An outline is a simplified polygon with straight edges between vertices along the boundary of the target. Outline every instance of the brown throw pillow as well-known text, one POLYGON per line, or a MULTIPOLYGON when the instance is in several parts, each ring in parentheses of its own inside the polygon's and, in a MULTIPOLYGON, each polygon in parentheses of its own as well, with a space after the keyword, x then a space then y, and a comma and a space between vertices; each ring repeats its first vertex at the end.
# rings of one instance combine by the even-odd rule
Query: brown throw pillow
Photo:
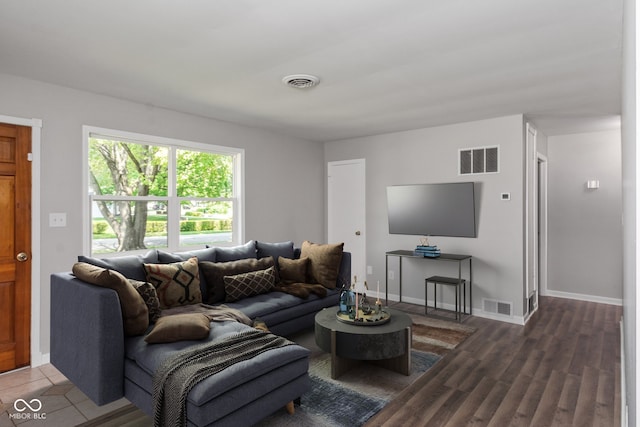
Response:
POLYGON ((160 317, 151 331, 144 339, 148 343, 166 343, 187 340, 198 340, 206 338, 209 334, 211 328, 209 318, 205 315, 201 313, 188 313, 160 317))
POLYGON ((244 298, 269 292, 274 288, 276 280, 275 275, 275 267, 272 266, 267 269, 230 276, 224 276, 225 290, 225 302, 233 302, 244 298))
POLYGON ((224 276, 228 276, 266 269, 274 265, 274 260, 272 256, 260 259, 251 258, 226 262, 210 262, 204 261, 199 263, 200 270, 202 274, 207 287, 207 303, 212 304, 225 301, 225 289, 224 276))
POLYGON ((157 293, 156 288, 152 284, 148 282, 140 281, 133 279, 128 279, 129 281, 138 292, 143 299, 148 308, 149 316, 149 322, 154 323, 157 321, 161 314, 160 304, 157 293))
POLYGON ((280 280, 284 283, 305 283, 307 279, 307 273, 309 258, 291 259, 279 257, 278 260, 280 280))
POLYGON ((83 262, 79 262, 73 265, 72 272, 79 279, 91 284, 115 290, 119 297, 123 320, 125 334, 129 336, 141 335, 145 332, 149 324, 149 318, 148 309, 143 299, 129 281, 121 274, 114 270, 110 270, 83 262))
POLYGON ((309 258, 309 267, 310 283, 317 283, 321 284, 327 288, 332 289, 336 288, 336 282, 338 277, 340 265, 342 258, 344 243, 332 244, 316 244, 305 240, 302 245, 300 258, 309 258))
POLYGON ((160 304, 160 308, 164 309, 184 305, 196 304, 202 302, 202 296, 200 286, 198 260, 195 256, 186 261, 164 264, 144 264, 147 280, 156 288, 160 304))

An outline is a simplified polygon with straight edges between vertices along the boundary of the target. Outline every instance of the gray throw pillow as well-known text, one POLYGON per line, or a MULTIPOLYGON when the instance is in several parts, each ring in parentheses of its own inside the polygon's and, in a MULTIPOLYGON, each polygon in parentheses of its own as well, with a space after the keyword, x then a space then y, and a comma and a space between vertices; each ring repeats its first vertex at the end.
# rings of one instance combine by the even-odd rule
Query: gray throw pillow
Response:
POLYGON ((276 243, 271 243, 256 241, 257 255, 258 258, 262 258, 266 257, 271 256, 276 260, 280 257, 292 259, 294 258, 294 245, 293 241, 282 242, 276 243))
POLYGON ((238 260, 243 259, 251 258, 255 259, 257 256, 256 245, 255 241, 251 240, 245 244, 237 246, 231 247, 216 247, 216 259, 215 257, 216 262, 226 262, 238 260))
POLYGON ((78 256, 78 262, 82 262, 94 265, 103 268, 117 271, 127 278, 143 281, 145 280, 145 272, 143 266, 144 263, 158 263, 158 255, 157 250, 152 250, 143 255, 133 255, 119 256, 111 258, 98 258, 83 256, 78 256))

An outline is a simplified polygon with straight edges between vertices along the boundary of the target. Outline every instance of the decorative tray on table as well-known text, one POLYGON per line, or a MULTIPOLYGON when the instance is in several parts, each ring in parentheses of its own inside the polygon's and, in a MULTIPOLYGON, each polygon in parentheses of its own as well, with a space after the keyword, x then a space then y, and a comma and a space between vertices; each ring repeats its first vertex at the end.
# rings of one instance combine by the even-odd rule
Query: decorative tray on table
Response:
POLYGON ((374 326, 384 324, 390 321, 391 316, 388 312, 383 310, 379 312, 371 311, 366 312, 359 308, 358 313, 358 319, 351 318, 349 313, 344 311, 337 311, 336 316, 337 320, 343 323, 356 325, 361 326, 374 326))

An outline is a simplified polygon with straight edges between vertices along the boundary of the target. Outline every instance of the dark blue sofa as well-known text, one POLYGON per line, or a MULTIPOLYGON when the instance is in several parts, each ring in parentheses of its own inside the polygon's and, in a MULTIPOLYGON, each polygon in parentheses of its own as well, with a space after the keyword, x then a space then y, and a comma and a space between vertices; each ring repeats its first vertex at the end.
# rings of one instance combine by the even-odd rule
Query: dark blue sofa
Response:
MULTIPOLYGON (((153 373, 161 361, 172 353, 203 341, 182 341, 171 343, 147 345, 143 336, 125 337, 123 330, 123 322, 118 295, 114 290, 89 284, 67 272, 51 274, 51 363, 97 404, 101 405, 125 397, 148 414, 153 416, 152 387, 153 373)), ((267 351, 248 361, 239 363, 203 381, 190 391, 187 401, 188 425, 251 425, 302 396, 309 389, 308 366, 308 349, 295 345, 267 351)), ((306 300, 278 291, 251 297, 226 305, 240 310, 252 319, 259 317, 266 323, 272 333, 285 336, 313 326, 315 314, 323 308, 338 305, 340 285, 349 283, 351 258, 350 253, 344 251, 336 289, 330 290, 324 299, 311 294, 306 300)), ((213 323, 208 339, 212 340, 241 331, 250 327, 241 323, 229 321, 213 323)), ((146 254, 143 262, 154 262, 153 255, 146 254)), ((119 271, 128 277, 135 275, 130 271, 119 271)), ((297 249, 294 256, 300 256, 297 249)))

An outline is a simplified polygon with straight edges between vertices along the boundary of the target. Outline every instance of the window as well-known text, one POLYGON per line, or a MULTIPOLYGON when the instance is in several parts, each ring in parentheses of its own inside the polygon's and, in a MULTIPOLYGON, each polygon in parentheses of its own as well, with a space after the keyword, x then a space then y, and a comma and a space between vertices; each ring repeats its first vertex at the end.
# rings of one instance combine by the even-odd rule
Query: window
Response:
POLYGON ((491 147, 482 147, 463 149, 459 150, 459 175, 474 174, 499 173, 499 153, 498 146, 493 146, 491 147))
POLYGON ((142 251, 155 248, 173 251, 201 248, 207 245, 231 245, 242 243, 242 199, 241 166, 243 150, 102 129, 84 127, 87 189, 86 253, 101 254, 142 251))

